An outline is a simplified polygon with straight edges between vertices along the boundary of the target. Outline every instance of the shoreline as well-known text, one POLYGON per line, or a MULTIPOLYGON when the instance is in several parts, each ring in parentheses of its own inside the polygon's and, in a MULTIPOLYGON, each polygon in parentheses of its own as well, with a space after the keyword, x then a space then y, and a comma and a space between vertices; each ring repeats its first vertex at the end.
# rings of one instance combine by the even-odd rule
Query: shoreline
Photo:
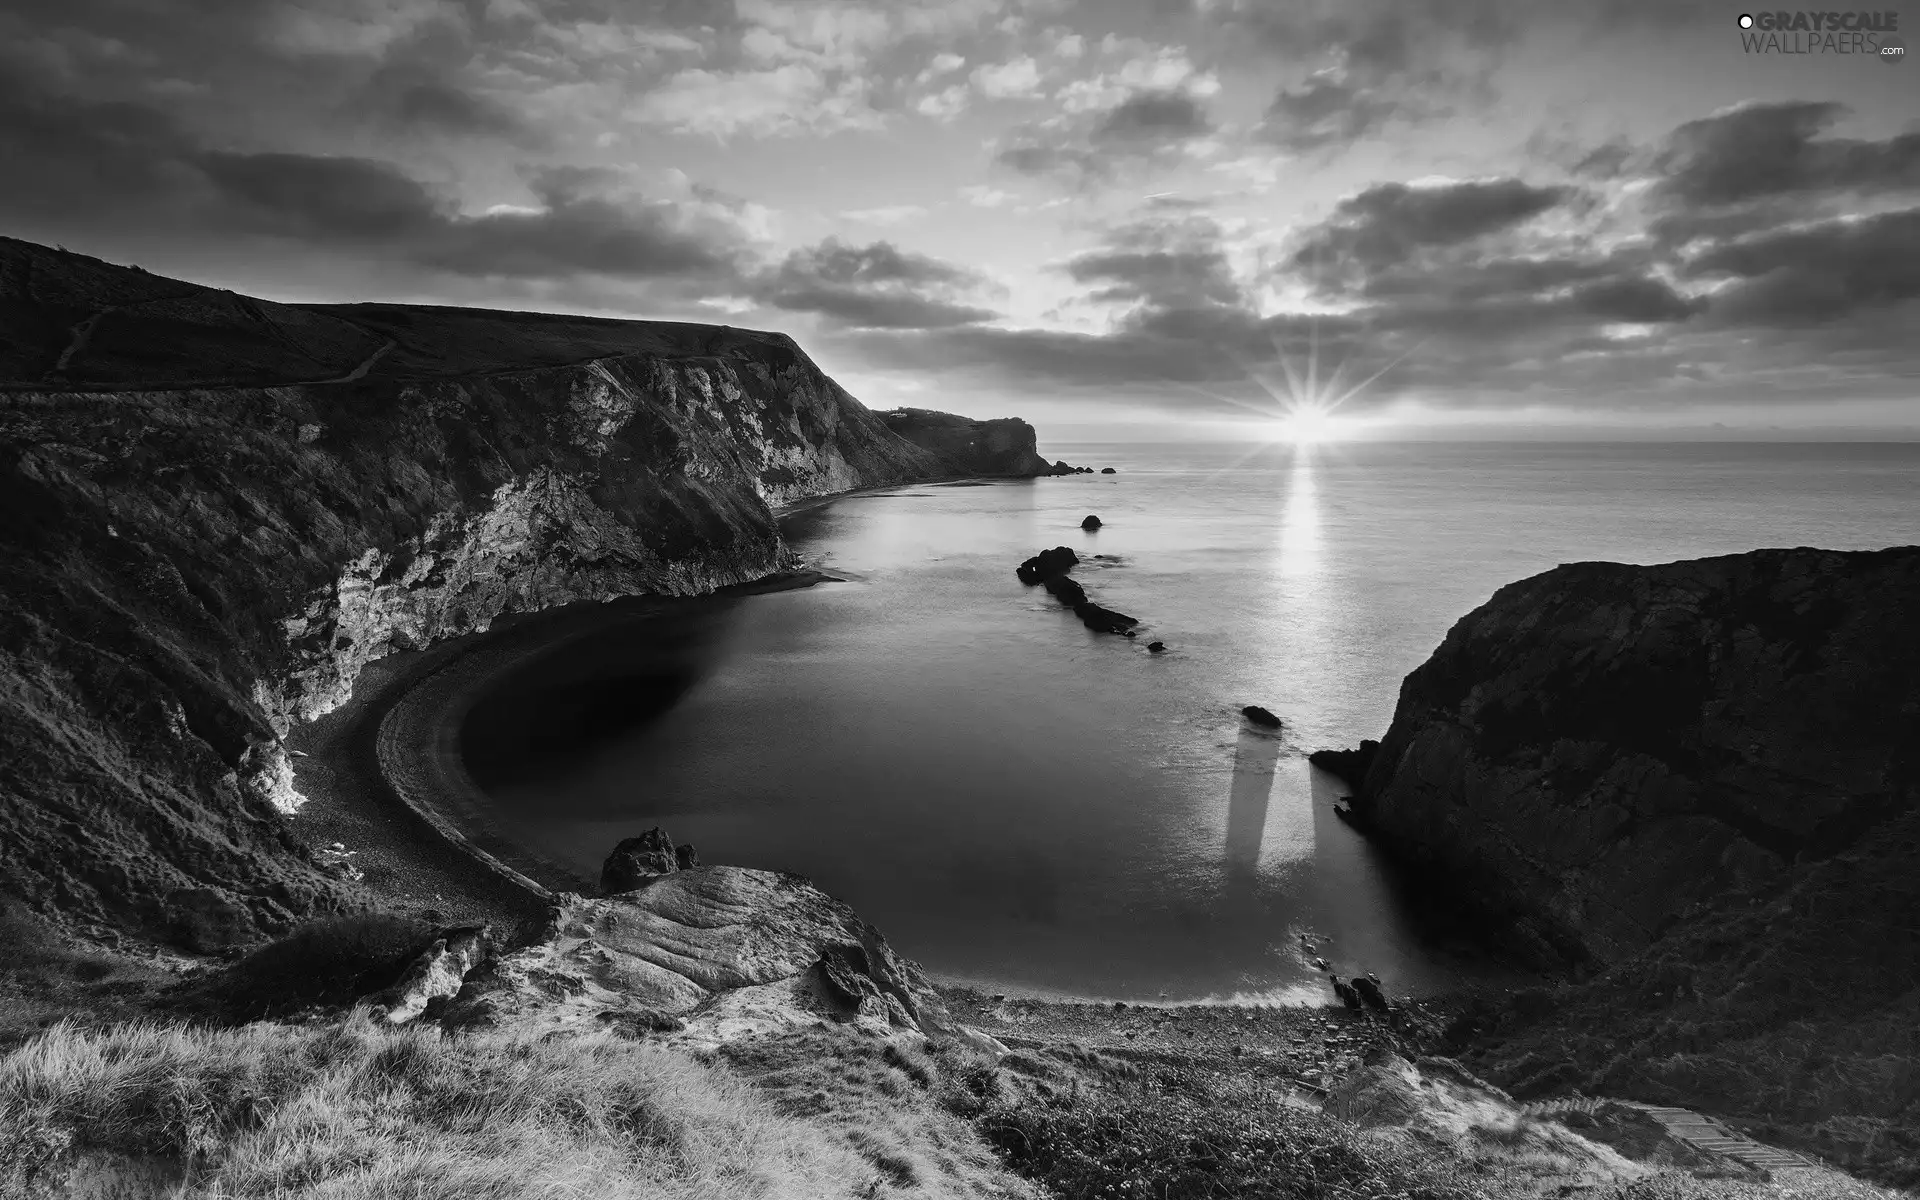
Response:
MULTIPOLYGON (((333 844, 342 844, 370 899, 396 909, 436 914, 448 920, 492 923, 518 945, 535 937, 559 891, 597 892, 597 882, 532 853, 503 835, 489 816, 483 792, 466 773, 457 744, 466 715, 494 680, 575 641, 630 623, 641 626, 681 606, 839 582, 839 577, 803 566, 689 597, 635 596, 503 616, 487 630, 374 660, 363 669, 346 704, 290 732, 283 742, 295 761, 295 785, 308 802, 288 819, 289 829, 316 853, 333 844)), ((955 476, 832 493, 771 509, 775 523, 843 499, 974 480, 1041 478, 955 476)))

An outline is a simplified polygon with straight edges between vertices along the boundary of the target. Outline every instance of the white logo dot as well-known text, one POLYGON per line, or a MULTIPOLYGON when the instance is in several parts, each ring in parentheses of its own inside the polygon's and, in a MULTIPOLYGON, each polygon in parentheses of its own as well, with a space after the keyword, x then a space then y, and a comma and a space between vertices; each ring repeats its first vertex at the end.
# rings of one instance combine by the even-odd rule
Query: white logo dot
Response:
POLYGON ((1751 28, 1754 23, 1754 19, 1751 15, 1743 14, 1738 18, 1738 26, 1743 29, 1751 28))

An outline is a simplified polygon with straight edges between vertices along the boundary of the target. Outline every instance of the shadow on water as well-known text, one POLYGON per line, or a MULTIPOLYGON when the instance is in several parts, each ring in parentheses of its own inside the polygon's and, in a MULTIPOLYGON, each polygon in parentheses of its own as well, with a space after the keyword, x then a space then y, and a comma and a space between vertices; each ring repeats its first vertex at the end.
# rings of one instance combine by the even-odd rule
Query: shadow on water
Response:
POLYGON ((738 600, 723 598, 689 603, 665 615, 653 614, 628 626, 594 634, 545 653, 497 681, 467 715, 460 732, 460 755, 471 778, 484 789, 507 787, 548 779, 647 726, 680 702, 719 662, 730 613, 738 600))
POLYGON ((1236 882, 1250 882, 1257 875, 1277 763, 1282 747, 1280 739, 1242 727, 1236 743, 1229 798, 1225 857, 1230 879, 1236 882))

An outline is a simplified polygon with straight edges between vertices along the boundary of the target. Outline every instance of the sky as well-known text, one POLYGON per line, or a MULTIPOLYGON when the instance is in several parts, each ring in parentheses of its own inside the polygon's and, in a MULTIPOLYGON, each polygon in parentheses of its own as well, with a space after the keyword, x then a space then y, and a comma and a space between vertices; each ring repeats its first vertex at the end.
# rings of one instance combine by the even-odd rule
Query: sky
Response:
POLYGON ((1920 437, 1920 65, 1871 53, 1880 40, 1920 32, 1920 9, 1880 8, 1898 27, 1789 54, 1749 52, 1736 3, 1308 0, 389 0, 9 0, 0 18, 0 232, 277 300, 410 301, 720 323, 785 331, 866 404, 1028 418, 1054 438, 1252 437, 1318 409, 1345 435, 1366 437, 1920 437))

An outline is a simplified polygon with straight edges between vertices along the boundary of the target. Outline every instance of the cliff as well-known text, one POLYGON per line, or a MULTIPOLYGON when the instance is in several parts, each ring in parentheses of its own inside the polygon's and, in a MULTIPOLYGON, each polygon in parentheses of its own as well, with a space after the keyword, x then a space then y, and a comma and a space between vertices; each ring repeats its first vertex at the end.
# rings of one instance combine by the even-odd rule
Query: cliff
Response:
POLYGON ((1821 862, 1908 853, 1908 840, 1881 835, 1920 806, 1920 547, 1858 553, 1781 549, 1655 566, 1573 563, 1506 587, 1455 625, 1429 661, 1406 677, 1392 723, 1352 804, 1364 826, 1454 890, 1509 919, 1536 951, 1603 964, 1628 959, 1683 921, 1736 896, 1757 905, 1821 862))
POLYGON ((1073 468, 1049 464, 1038 454, 1035 429, 1026 422, 1013 417, 981 421, 925 409, 901 408, 878 414, 889 430, 940 459, 953 474, 995 476, 1029 476, 1073 473, 1073 468))
POLYGON ((281 735, 345 701, 362 666, 380 655, 483 629, 499 615, 642 593, 685 595, 752 580, 791 566, 771 510, 801 498, 952 474, 952 465, 894 435, 782 335, 704 326, 396 305, 279 305, 168 279, 11 239, 0 239, 0 879, 38 910, 207 950, 252 939, 351 900, 284 831, 280 816, 300 804, 281 735))

